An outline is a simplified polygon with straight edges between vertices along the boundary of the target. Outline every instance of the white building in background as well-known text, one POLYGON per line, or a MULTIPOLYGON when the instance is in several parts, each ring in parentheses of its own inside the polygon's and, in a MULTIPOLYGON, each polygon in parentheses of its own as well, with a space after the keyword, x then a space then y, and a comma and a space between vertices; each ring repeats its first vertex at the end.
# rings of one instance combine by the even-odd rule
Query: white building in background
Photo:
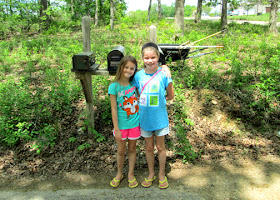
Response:
MULTIPOLYGON (((267 13, 270 13, 270 9, 271 5, 270 4, 266 5, 262 5, 261 4, 253 6, 250 10, 247 11, 245 8, 245 6, 240 6, 237 10, 239 11, 239 15, 255 15, 259 14, 259 15, 267 13)), ((278 12, 280 11, 280 7, 278 11, 278 12)))
POLYGON ((269 13, 270 11, 270 5, 262 5, 258 4, 260 5, 256 5, 251 8, 251 9, 247 11, 245 7, 246 6, 241 6, 237 9, 240 10, 240 15, 253 15, 262 14, 269 13))
MULTIPOLYGON (((228 7, 228 15, 254 15, 261 14, 270 13, 270 4, 266 5, 263 5, 259 4, 254 6, 249 10, 247 11, 245 8, 245 6, 241 6, 238 8, 232 11, 230 11, 230 7, 228 7)), ((220 6, 215 7, 211 12, 221 13, 222 7, 222 5, 218 5, 220 6)), ((280 12, 280 7, 279 10, 278 12, 280 12)))

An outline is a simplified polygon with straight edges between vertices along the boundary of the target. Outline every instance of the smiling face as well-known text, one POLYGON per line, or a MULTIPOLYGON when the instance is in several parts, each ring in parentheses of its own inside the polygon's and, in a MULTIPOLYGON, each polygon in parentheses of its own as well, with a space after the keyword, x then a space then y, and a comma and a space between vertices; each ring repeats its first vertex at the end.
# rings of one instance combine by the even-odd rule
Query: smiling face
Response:
POLYGON ((158 63, 159 57, 157 53, 156 49, 152 48, 145 48, 143 51, 143 61, 146 68, 145 69, 146 73, 151 73, 155 72, 158 68, 158 63))
POLYGON ((129 61, 125 64, 125 65, 122 71, 122 77, 126 78, 128 79, 134 75, 136 68, 136 66, 133 62, 129 61))

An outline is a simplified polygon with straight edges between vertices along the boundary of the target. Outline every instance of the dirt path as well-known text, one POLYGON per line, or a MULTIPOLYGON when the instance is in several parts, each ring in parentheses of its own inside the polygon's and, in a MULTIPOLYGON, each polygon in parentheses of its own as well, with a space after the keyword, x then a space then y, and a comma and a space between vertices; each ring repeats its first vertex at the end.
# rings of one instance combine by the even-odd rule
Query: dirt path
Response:
MULTIPOLYGON (((275 200, 279 199, 280 189, 280 158, 277 156, 267 156, 255 161, 241 158, 233 161, 226 160, 219 163, 211 164, 184 165, 179 162, 173 163, 169 163, 168 174, 170 185, 169 189, 163 190, 158 189, 156 181, 149 190, 140 186, 134 189, 129 189, 127 185, 127 179, 125 178, 117 189, 112 189, 108 184, 113 174, 85 174, 77 172, 66 173, 63 179, 36 179, 28 178, 13 180, 15 181, 2 180, 0 190, 0 199, 19 199, 23 200, 48 199, 121 199, 182 199, 186 200, 191 199, 205 199, 210 200, 235 199, 258 200, 258 199, 275 200)), ((136 177, 140 182, 147 175, 146 172, 136 171, 136 177)))

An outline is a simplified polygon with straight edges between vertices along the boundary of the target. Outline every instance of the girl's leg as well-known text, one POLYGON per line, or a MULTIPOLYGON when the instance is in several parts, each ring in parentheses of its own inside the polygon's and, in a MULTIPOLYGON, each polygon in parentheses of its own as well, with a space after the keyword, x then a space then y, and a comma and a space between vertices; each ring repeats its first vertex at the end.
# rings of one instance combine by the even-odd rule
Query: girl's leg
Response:
MULTIPOLYGON (((117 172, 117 174, 115 178, 117 180, 121 180, 122 178, 123 169, 125 157, 126 149, 126 141, 124 140, 120 141, 117 141, 117 169, 118 167, 117 172)), ((113 184, 115 184, 114 180, 113 179, 113 184)))
MULTIPOLYGON (((149 174, 147 178, 147 180, 152 180, 155 174, 154 169, 154 136, 147 138, 145 138, 146 157, 146 159, 148 166, 149 174)), ((147 185, 146 181, 144 181, 143 184, 147 185)))
MULTIPOLYGON (((165 179, 165 172, 166 156, 165 140, 165 136, 156 136, 156 145, 158 152, 159 168, 159 181, 164 181, 165 179)), ((166 182, 163 184, 167 184, 166 182)))
MULTIPOLYGON (((134 179, 134 170, 136 159, 136 144, 137 140, 129 140, 128 143, 129 160, 129 167, 128 176, 128 180, 133 181, 134 179)), ((138 184, 136 183, 138 182, 134 181, 131 186, 138 184)))

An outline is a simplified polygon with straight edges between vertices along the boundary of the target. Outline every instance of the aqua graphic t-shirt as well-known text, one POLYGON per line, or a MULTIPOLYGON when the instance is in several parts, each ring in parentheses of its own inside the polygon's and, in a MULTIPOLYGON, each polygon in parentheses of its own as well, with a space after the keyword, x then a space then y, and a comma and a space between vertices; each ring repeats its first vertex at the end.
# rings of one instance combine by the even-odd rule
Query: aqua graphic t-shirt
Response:
POLYGON ((140 127, 147 131, 152 131, 164 128, 168 126, 169 124, 168 118, 168 114, 166 108, 166 89, 168 86, 168 84, 172 82, 172 78, 167 78, 166 75, 160 72, 146 85, 143 91, 142 90, 143 86, 147 83, 154 74, 146 74, 144 69, 137 72, 133 80, 133 83, 137 88, 140 94, 139 110, 140 118, 140 127))
POLYGON ((118 82, 113 82, 115 83, 110 84, 108 91, 109 96, 111 94, 116 95, 117 102, 117 106, 118 120, 119 129, 130 129, 139 126, 139 115, 138 110, 139 112, 139 107, 137 97, 136 87, 132 85, 124 86, 120 85, 118 82))

